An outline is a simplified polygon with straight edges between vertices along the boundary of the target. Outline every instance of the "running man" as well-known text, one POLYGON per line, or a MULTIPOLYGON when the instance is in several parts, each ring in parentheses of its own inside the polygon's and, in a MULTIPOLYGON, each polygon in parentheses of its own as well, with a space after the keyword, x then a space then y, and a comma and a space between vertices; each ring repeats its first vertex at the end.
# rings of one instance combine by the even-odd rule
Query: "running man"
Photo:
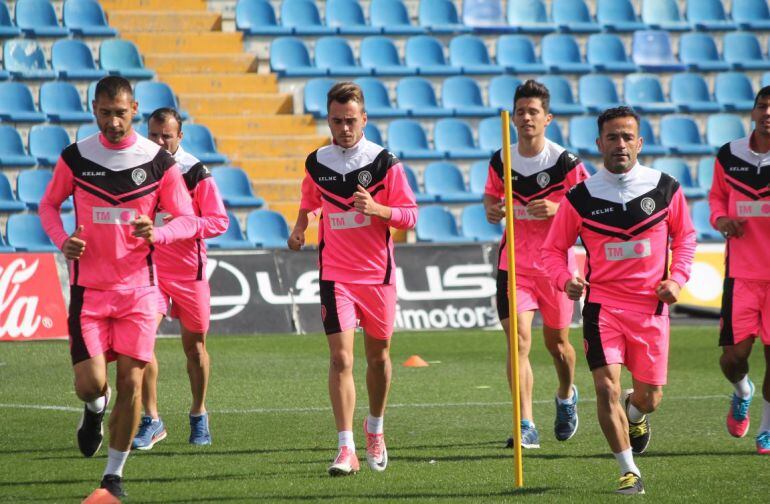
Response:
POLYGON ((152 360, 155 339, 158 293, 153 251, 154 246, 192 237, 199 230, 189 196, 175 161, 164 149, 135 133, 131 125, 138 108, 129 81, 112 76, 101 79, 96 87, 93 108, 100 132, 65 148, 55 167, 53 177, 41 201, 39 212, 45 231, 70 262, 69 338, 76 394, 86 404, 77 432, 78 445, 84 456, 91 457, 99 450, 103 439, 102 420, 111 397, 107 377, 107 362, 117 360, 117 396, 109 421, 109 454, 101 486, 115 497, 123 496, 122 473, 139 422, 142 376, 145 365, 152 360), (59 212, 61 204, 71 195, 75 198, 76 230, 68 236, 63 227, 59 212), (154 210, 159 203, 176 218, 160 229, 153 226, 154 210))
MULTIPOLYGON (((521 411, 521 443, 524 448, 539 448, 540 442, 532 411, 533 374, 529 359, 533 317, 536 309, 541 311, 545 344, 553 359, 559 383, 555 398, 556 412, 554 431, 557 440, 566 441, 574 435, 578 427, 577 405, 578 393, 574 383, 575 351, 569 340, 569 327, 573 312, 573 302, 553 284, 541 260, 541 249, 560 202, 571 187, 589 176, 578 157, 546 138, 545 131, 552 118, 549 109, 550 93, 544 85, 533 80, 529 80, 518 86, 515 93, 513 121, 518 134, 518 142, 511 146, 515 231, 516 296, 518 320, 520 395, 521 411)), ((497 224, 505 217, 504 198, 504 172, 501 149, 492 155, 483 200, 489 222, 497 224)), ((499 318, 506 335, 506 341, 510 346, 509 325, 507 241, 504 234, 499 249, 496 299, 499 318)), ((508 348, 506 366, 509 388, 511 384, 510 348, 508 348)), ((577 270, 574 253, 569 250, 570 270, 577 270)), ((508 438, 507 447, 513 447, 513 438, 508 438)))
POLYGON ((735 437, 744 437, 750 428, 749 407, 756 388, 748 376, 749 366, 748 361, 755 338, 760 337, 763 345, 766 366, 763 387, 763 414, 756 441, 757 453, 766 455, 770 454, 770 264, 766 261, 757 260, 757 252, 767 249, 767 241, 770 236, 770 161, 770 85, 758 91, 751 115, 755 128, 750 136, 727 143, 719 151, 715 162, 713 182, 709 196, 711 224, 727 238, 719 345, 723 347, 720 364, 725 377, 733 384, 734 390, 726 421, 728 432, 735 437))
POLYGON ((380 146, 367 140, 362 134, 367 120, 363 95, 359 86, 350 82, 339 82, 330 89, 327 100, 328 122, 334 143, 309 154, 306 163, 306 174, 302 184, 302 197, 296 224, 288 240, 288 247, 298 251, 304 244, 309 213, 322 209, 319 234, 319 260, 321 315, 330 351, 329 392, 338 433, 338 453, 328 472, 333 476, 354 474, 359 470, 352 429, 356 398, 353 374, 354 333, 358 320, 363 330, 367 367, 366 378, 370 412, 364 423, 367 461, 371 469, 378 472, 385 471, 388 461, 383 431, 383 420, 391 377, 390 342, 395 318, 396 298, 394 248, 389 228, 410 229, 416 224, 417 210, 414 196, 408 185, 403 166, 395 156, 380 146))
POLYGON ((544 245, 543 261, 557 286, 575 301, 587 293, 583 312, 585 353, 593 376, 597 399, 597 413, 602 430, 619 465, 621 475, 617 492, 623 494, 645 493, 642 479, 632 455, 645 452, 650 440, 649 414, 658 407, 666 381, 669 339, 668 305, 677 302, 681 289, 688 279, 695 250, 695 234, 684 195, 677 181, 670 176, 639 164, 636 159, 644 141, 639 135, 639 116, 629 107, 618 107, 604 111, 598 118, 599 137, 596 142, 603 157, 604 169, 569 192, 559 209, 544 245), (575 275, 568 262, 568 251, 579 235, 586 250, 585 279, 575 275), (621 364, 631 372, 634 388, 621 396, 621 364), (669 266, 669 238, 672 258, 669 266))
MULTIPOLYGON (((157 265, 159 287, 161 292, 158 310, 158 325, 167 312, 180 322, 182 344, 187 360, 187 368, 192 396, 192 403, 189 414, 190 430, 189 443, 196 445, 211 445, 211 438, 205 400, 209 374, 209 357, 205 344, 210 318, 210 288, 206 275, 206 246, 204 240, 226 232, 229 222, 222 199, 209 169, 194 156, 184 150, 180 144, 183 137, 181 116, 173 108, 161 108, 154 111, 148 121, 148 138, 172 154, 179 168, 192 199, 195 214, 199 219, 199 231, 193 238, 157 247, 154 254, 157 265)), ((152 361, 145 367, 142 392, 142 401, 145 413, 131 447, 141 450, 149 450, 168 435, 158 411, 157 396, 158 362, 154 354, 152 361)), ((170 215, 162 212, 157 214, 155 225, 162 226, 170 215)))

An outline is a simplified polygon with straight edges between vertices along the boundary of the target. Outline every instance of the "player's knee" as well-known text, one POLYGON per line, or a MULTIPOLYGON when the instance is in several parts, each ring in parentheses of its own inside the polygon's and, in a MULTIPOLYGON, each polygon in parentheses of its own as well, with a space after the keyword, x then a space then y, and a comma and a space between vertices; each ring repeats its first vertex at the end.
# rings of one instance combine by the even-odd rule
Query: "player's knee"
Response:
POLYGON ((607 406, 617 403, 620 398, 620 389, 610 379, 606 379, 595 382, 595 388, 597 399, 597 404, 607 406))
POLYGON ((353 365, 353 357, 352 353, 344 352, 341 351, 332 353, 330 360, 330 366, 333 371, 339 373, 352 371, 353 365))
POLYGON ((643 413, 651 413, 655 411, 659 406, 662 400, 663 395, 663 391, 651 391, 642 396, 638 404, 634 405, 643 413))
POLYGON ((378 352, 367 353, 367 363, 369 367, 378 368, 384 368, 390 361, 389 351, 376 351, 378 352))
POLYGON ((207 356, 207 353, 204 342, 199 342, 185 348, 185 352, 188 362, 192 363, 199 366, 203 364, 203 362, 207 356))
POLYGON ((88 377, 76 376, 74 383, 76 394, 78 398, 85 402, 89 402, 94 400, 103 395, 104 384, 94 377, 88 377))
POLYGON ((142 379, 142 373, 130 372, 131 373, 119 374, 116 379, 116 387, 119 395, 126 397, 130 396, 133 397, 141 397, 142 379))
POLYGON ((545 344, 547 349, 552 356, 556 358, 563 358, 565 354, 568 343, 563 341, 546 340, 545 344))

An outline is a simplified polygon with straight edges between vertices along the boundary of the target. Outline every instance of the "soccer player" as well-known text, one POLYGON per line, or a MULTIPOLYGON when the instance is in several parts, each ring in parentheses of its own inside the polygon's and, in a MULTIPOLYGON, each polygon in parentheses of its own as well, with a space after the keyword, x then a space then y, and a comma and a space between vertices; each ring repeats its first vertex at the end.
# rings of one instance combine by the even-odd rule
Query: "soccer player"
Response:
POLYGON ((669 337, 668 305, 677 302, 680 290, 688 280, 695 249, 695 233, 681 187, 672 177, 639 164, 636 159, 644 141, 639 135, 639 117, 633 109, 624 106, 606 110, 598 118, 599 137, 596 142, 603 157, 604 169, 572 189, 563 200, 544 244, 543 261, 557 286, 575 301, 586 291, 583 319, 584 348, 596 389, 598 418, 603 432, 620 467, 621 476, 617 492, 623 494, 645 493, 641 474, 633 459, 633 453, 644 453, 650 441, 649 415, 658 407, 666 381, 669 337), (579 235, 586 250, 585 278, 575 275, 568 265, 568 251, 579 235), (621 405, 621 365, 626 365, 632 376, 634 390, 626 392, 621 405), (669 266, 669 238, 672 258, 669 266))
POLYGON ((140 417, 142 376, 145 365, 152 360, 155 338, 158 294, 153 247, 194 236, 198 229, 190 198, 174 159, 164 149, 135 133, 131 124, 138 108, 129 81, 112 75, 99 81, 96 87, 93 108, 100 132, 64 148, 40 204, 41 221, 48 235, 69 261, 71 286, 68 325, 76 394, 86 405, 76 434, 80 451, 87 457, 93 456, 101 446, 103 438, 102 420, 110 399, 106 363, 117 360, 117 398, 109 420, 109 454, 100 486, 116 497, 123 496, 122 473, 140 417), (75 198, 76 230, 68 236, 63 227, 59 212, 61 204, 71 195, 75 198), (162 228, 154 228, 152 218, 159 203, 176 218, 162 228))
POLYGON ((761 337, 766 365, 763 387, 763 414, 756 441, 757 453, 766 455, 770 454, 770 263, 758 259, 757 253, 767 249, 767 241, 770 236, 770 135, 770 86, 761 88, 756 97, 751 115, 755 127, 750 136, 727 143, 719 150, 715 163, 712 187, 709 194, 709 202, 711 210, 710 222, 727 239, 719 344, 723 347, 720 362, 722 372, 733 385, 734 391, 726 420, 728 432, 735 437, 745 437, 750 425, 749 408, 754 392, 754 385, 748 376, 748 361, 755 338, 761 337))
MULTIPOLYGON (((577 405, 578 395, 574 382, 575 351, 569 340, 569 327, 573 312, 573 302, 553 284, 541 260, 541 248, 560 203, 569 188, 589 176, 579 158, 545 137, 545 130, 552 119, 549 109, 550 93, 544 85, 529 79, 517 88, 514 97, 513 121, 518 134, 518 142, 511 147, 515 232, 516 299, 518 316, 519 364, 522 446, 526 448, 539 448, 540 442, 532 411, 533 374, 529 359, 531 344, 531 330, 535 309, 542 312, 545 344, 553 359, 559 383, 555 399, 556 413, 554 432, 557 440, 566 441, 574 435, 578 427, 577 405)), ((483 201, 488 221, 498 223, 505 217, 504 198, 504 170, 501 150, 492 154, 483 201)), ((510 346, 509 324, 507 241, 505 234, 500 244, 496 296, 498 315, 510 346)), ((511 382, 510 347, 506 364, 509 386, 511 382)), ((576 270, 574 255, 569 251, 571 270, 576 270)), ((513 447, 513 438, 508 438, 508 447, 513 447)))
POLYGON ((320 148, 308 155, 298 218, 288 240, 289 249, 299 250, 304 244, 309 213, 322 209, 319 234, 319 260, 321 315, 330 351, 329 390, 338 436, 338 453, 328 472, 332 476, 353 474, 359 470, 352 429, 356 395, 352 371, 353 361, 354 333, 358 319, 363 330, 367 367, 366 378, 369 402, 369 414, 364 423, 367 462, 373 471, 385 471, 388 461, 383 431, 383 419, 391 377, 390 343, 395 317, 396 299, 394 247, 389 228, 410 229, 416 224, 417 210, 414 196, 409 187, 402 164, 393 154, 362 136, 367 119, 363 94, 359 86, 350 82, 339 82, 330 89, 327 99, 328 123, 333 139, 332 145, 320 148))
MULTIPOLYGON (((194 156, 184 150, 180 144, 183 137, 182 119, 175 109, 161 107, 153 112, 148 121, 148 138, 172 154, 179 168, 192 199, 194 211, 199 218, 199 232, 192 238, 157 247, 154 254, 157 265, 158 283, 161 293, 158 309, 158 324, 169 310, 169 299, 171 303, 170 315, 180 320, 182 345, 187 358, 187 369, 193 399, 189 415, 190 429, 189 443, 197 445, 211 445, 211 439, 205 399, 209 375, 209 357, 205 344, 210 315, 210 288, 206 275, 206 247, 204 239, 220 235, 226 231, 229 221, 222 199, 209 169, 194 156)), ((158 362, 154 354, 153 359, 145 368, 143 381, 142 400, 145 413, 132 445, 134 449, 149 450, 168 434, 158 412, 157 397, 158 362)), ((169 214, 157 213, 155 225, 162 226, 169 214)))

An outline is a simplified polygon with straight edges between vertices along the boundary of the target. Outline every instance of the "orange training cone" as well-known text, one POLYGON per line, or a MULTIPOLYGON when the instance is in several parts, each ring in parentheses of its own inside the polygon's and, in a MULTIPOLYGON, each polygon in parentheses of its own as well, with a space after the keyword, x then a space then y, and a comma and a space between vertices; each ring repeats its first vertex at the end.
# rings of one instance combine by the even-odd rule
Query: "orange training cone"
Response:
POLYGON ((87 498, 82 501, 82 504, 120 504, 121 500, 114 496, 107 490, 103 488, 98 488, 91 493, 87 498))
POLYGON ((430 365, 418 355, 411 355, 403 364, 404 367, 427 367, 430 365))

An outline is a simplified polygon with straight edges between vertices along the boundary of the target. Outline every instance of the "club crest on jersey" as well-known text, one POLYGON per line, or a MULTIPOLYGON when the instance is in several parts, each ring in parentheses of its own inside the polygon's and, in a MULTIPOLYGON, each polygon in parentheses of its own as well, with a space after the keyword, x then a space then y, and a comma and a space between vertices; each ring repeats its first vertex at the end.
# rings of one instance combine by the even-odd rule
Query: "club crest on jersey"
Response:
POLYGON ((647 215, 651 215, 655 209, 656 205, 653 199, 649 197, 646 197, 641 200, 641 208, 647 215))
POLYGON ((131 175, 132 179, 137 186, 139 186, 147 180, 147 175, 144 169, 140 168, 137 168, 132 171, 131 175))
POLYGON ((359 183, 364 187, 368 187, 372 180, 372 176, 370 172, 365 170, 359 173, 357 178, 359 183))
POLYGON ((550 180, 550 176, 547 172, 542 172, 537 175, 536 180, 537 184, 542 188, 544 188, 549 184, 550 180))

